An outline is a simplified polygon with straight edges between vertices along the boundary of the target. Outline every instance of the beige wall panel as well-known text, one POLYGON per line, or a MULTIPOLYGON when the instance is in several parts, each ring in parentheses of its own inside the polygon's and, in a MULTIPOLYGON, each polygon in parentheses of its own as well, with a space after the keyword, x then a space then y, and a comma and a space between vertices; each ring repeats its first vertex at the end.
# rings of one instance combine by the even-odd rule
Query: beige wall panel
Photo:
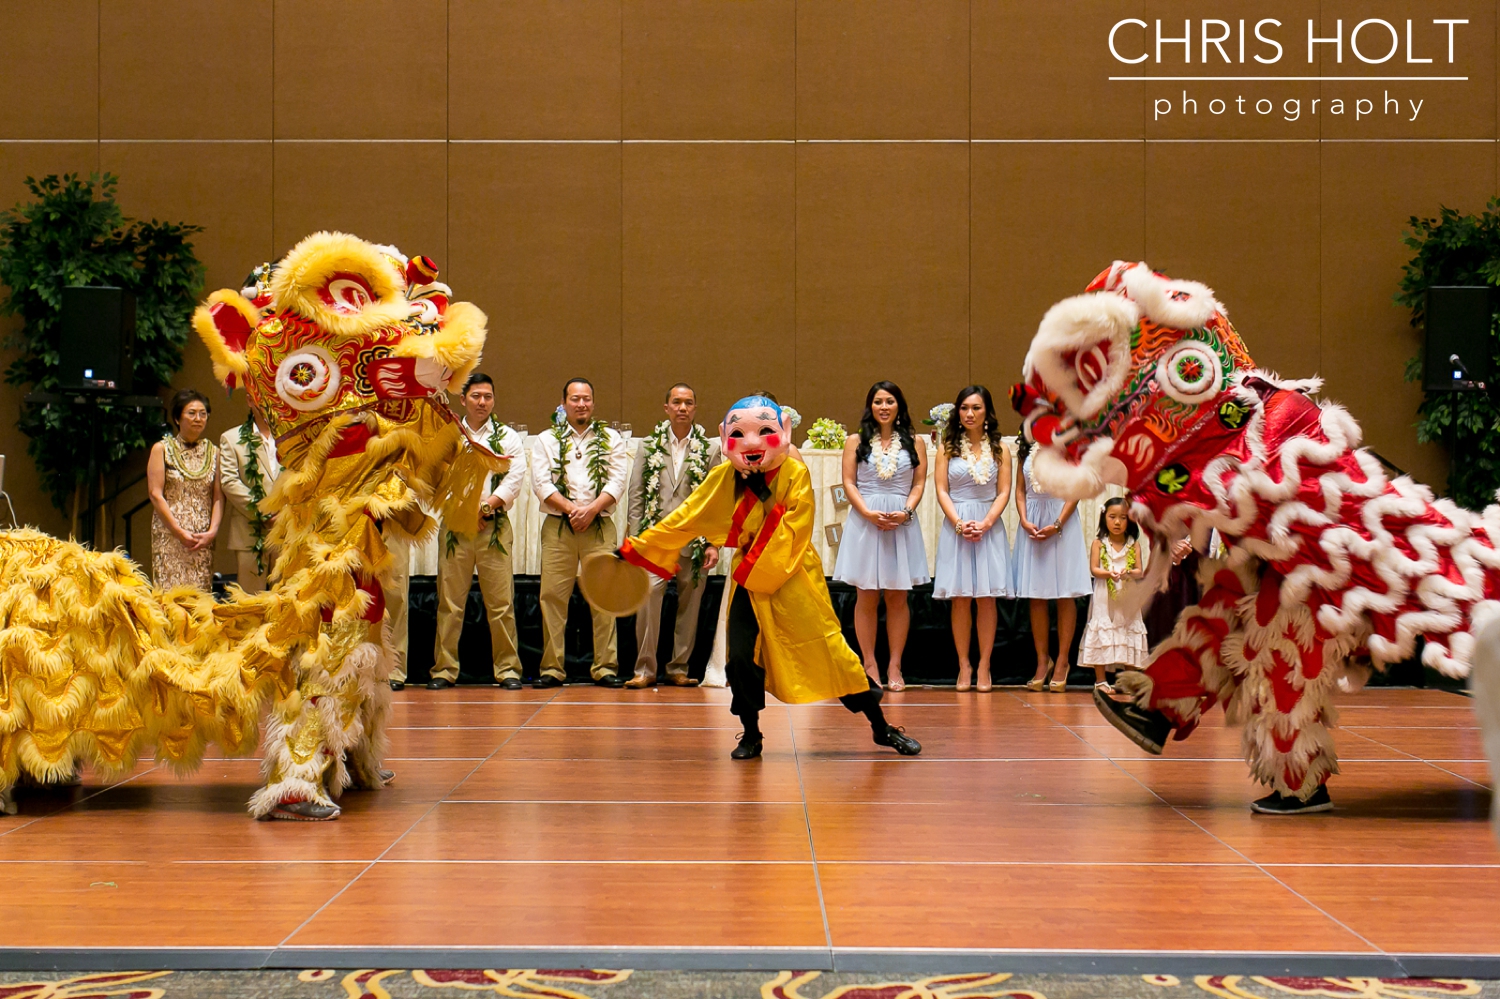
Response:
POLYGON ((86 180, 90 174, 99 170, 99 144, 95 142, 26 142, 0 142, 0 210, 8 210, 20 202, 32 200, 32 196, 24 181, 28 176, 40 179, 50 174, 78 173, 86 180))
POLYGON ((101 0, 99 127, 104 138, 271 138, 273 0, 101 0))
MULTIPOLYGON (((118 200, 126 215, 197 224, 206 230, 195 238, 195 252, 207 268, 206 291, 227 287, 238 289, 252 267, 277 255, 272 238, 272 149, 270 143, 118 143, 106 143, 100 148, 103 168, 120 176, 118 200)), ((187 353, 206 353, 193 337, 187 353)))
POLYGON ((449 17, 451 134, 453 138, 592 139, 620 138, 621 131, 621 0, 451 0, 449 17))
POLYGON ((7 84, 8 99, 0 104, 0 138, 98 138, 99 29, 98 0, 2 0, 0 8, 0 71, 7 84))
POLYGON ((797 7, 797 130, 800 138, 966 138, 969 134, 969 0, 799 0, 797 7))
POLYGON ((624 133, 627 138, 762 139, 794 137, 796 18, 794 0, 743 0, 728 5, 717 0, 626 0, 623 13, 623 93, 624 133))
POLYGON ((829 415, 848 425, 858 420, 868 385, 881 378, 899 382, 912 408, 922 410, 951 396, 969 376, 969 149, 957 144, 835 143, 797 146, 797 389, 794 403, 808 422, 829 415))
POLYGON ((1144 258, 1144 184, 1145 150, 1143 143, 986 143, 973 146, 972 181, 971 373, 974 380, 991 388, 1001 409, 1001 425, 1011 433, 1019 422, 1003 398, 1010 385, 1020 380, 1022 363, 1043 314, 1058 300, 1080 293, 1088 282, 1115 259, 1136 260, 1144 258))
POLYGON ((620 419, 621 151, 616 144, 543 144, 454 145, 451 162, 451 263, 447 275, 458 298, 476 302, 489 316, 489 337, 481 368, 497 380, 497 416, 527 424, 534 433, 544 428, 560 398, 564 379, 577 375, 591 379, 596 387, 596 415, 605 420, 620 419))
MULTIPOLYGON (((64 537, 68 530, 68 521, 51 506, 50 500, 39 487, 33 462, 27 453, 28 438, 16 427, 16 417, 27 389, 0 383, 0 453, 7 457, 3 488, 10 494, 20 521, 64 537)), ((73 172, 85 175, 98 170, 98 144, 94 143, 0 142, 0 208, 8 209, 31 196, 24 184, 25 177, 73 172)), ((13 317, 0 318, 0 339, 21 328, 19 320, 13 317)), ((14 351, 2 351, 0 355, 0 370, 8 366, 14 358, 14 351)))
POLYGON ((701 422, 711 427, 736 398, 759 388, 790 399, 795 386, 795 358, 792 349, 795 314, 795 148, 790 144, 651 144, 631 144, 624 148, 623 363, 624 414, 639 435, 664 417, 661 405, 666 387, 685 380, 698 390, 701 422))
POLYGON ((1146 262, 1172 277, 1199 280, 1215 290, 1258 365, 1290 377, 1312 377, 1320 367, 1319 144, 1317 143, 1148 143, 1146 155, 1146 262))
POLYGON ((362 0, 357 6, 323 0, 275 0, 274 51, 274 122, 276 138, 334 138, 357 139, 442 138, 447 136, 447 90, 448 44, 446 0, 362 0))
POLYGON ((447 233, 446 146, 440 143, 322 143, 278 142, 274 148, 272 254, 279 258, 304 237, 318 230, 341 230, 377 243, 392 243, 409 255, 426 254, 446 268, 447 233))
POLYGON ((1366 443, 1438 490, 1447 479, 1448 455, 1437 445, 1417 445, 1413 425, 1422 396, 1419 386, 1402 381, 1405 363, 1422 349, 1422 333, 1410 326, 1410 314, 1392 300, 1412 251, 1401 243, 1410 216, 1434 217, 1442 205, 1466 212, 1479 212, 1494 193, 1495 150, 1492 144, 1338 143, 1324 147, 1322 180, 1323 370, 1326 397, 1345 404, 1363 427, 1366 443))
POLYGON ((1060 28, 1058 5, 1047 3, 1020 3, 1013 0, 972 0, 972 69, 973 133, 976 138, 1137 138, 1143 136, 1143 83, 1108 81, 1109 76, 1140 75, 1141 66, 1118 63, 1110 54, 1107 43, 1110 27, 1123 18, 1140 16, 1140 5, 1132 0, 1086 0, 1066 4, 1067 29, 1060 28))
MULTIPOLYGON (((1403 81, 1323 83, 1324 109, 1337 97, 1346 101, 1345 115, 1320 115, 1323 138, 1494 138, 1496 134, 1496 4, 1490 0, 1455 0, 1438 5, 1411 0, 1322 0, 1322 22, 1331 38, 1336 20, 1343 19, 1344 48, 1342 65, 1331 56, 1322 62, 1327 75, 1358 76, 1468 76, 1468 81, 1417 82, 1403 81), (1366 19, 1382 19, 1397 28, 1397 52, 1388 62, 1371 65, 1358 59, 1349 41, 1356 26, 1366 19), (1448 28, 1431 22, 1435 19, 1468 19, 1469 24, 1454 27, 1454 62, 1448 63, 1448 28), (1433 60, 1429 63, 1406 63, 1406 20, 1412 21, 1411 55, 1433 60), (1374 114, 1356 120, 1355 100, 1369 99, 1374 114), (1397 102, 1387 106, 1387 97, 1397 102)), ((1358 38, 1360 51, 1368 58, 1381 58, 1391 49, 1391 33, 1378 23, 1361 28, 1358 38)))

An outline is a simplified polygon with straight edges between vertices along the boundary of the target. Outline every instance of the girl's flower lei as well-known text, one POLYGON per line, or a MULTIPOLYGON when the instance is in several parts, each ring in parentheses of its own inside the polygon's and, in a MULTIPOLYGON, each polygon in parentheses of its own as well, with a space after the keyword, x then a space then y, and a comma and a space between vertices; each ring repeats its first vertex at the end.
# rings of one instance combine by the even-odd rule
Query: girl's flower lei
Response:
MULTIPOLYGON (((1127 540, 1127 549, 1124 557, 1126 573, 1131 572, 1137 567, 1137 546, 1127 540)), ((1101 566, 1107 571, 1112 570, 1111 544, 1108 539, 1101 539, 1101 566)), ((1112 599, 1118 591, 1118 585, 1115 578, 1111 577, 1106 580, 1107 590, 1112 599)))

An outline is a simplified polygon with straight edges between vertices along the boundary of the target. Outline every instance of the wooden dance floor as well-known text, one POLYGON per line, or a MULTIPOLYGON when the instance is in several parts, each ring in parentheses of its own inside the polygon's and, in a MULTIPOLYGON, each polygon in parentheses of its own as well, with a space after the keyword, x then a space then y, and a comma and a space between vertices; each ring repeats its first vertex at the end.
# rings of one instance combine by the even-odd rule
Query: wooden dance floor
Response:
POLYGON ((0 818, 0 863, 7 899, 0 963, 14 967, 357 967, 912 968, 1087 971, 1257 970, 1262 973, 1477 974, 1500 972, 1500 856, 1487 822, 1490 778, 1468 700, 1438 691, 1376 690, 1343 699, 1334 813, 1298 818, 1255 817, 1238 737, 1216 710, 1192 738, 1151 759, 1103 723, 1085 693, 909 691, 887 697, 889 715, 925 744, 922 757, 907 760, 871 745, 866 722, 835 705, 769 708, 762 720, 767 750, 761 761, 731 762, 737 728, 723 690, 610 691, 577 685, 560 691, 408 690, 394 696, 390 790, 345 795, 343 818, 331 825, 252 822, 243 807, 258 781, 256 760, 212 761, 186 781, 147 763, 123 783, 23 794, 21 816, 0 818))

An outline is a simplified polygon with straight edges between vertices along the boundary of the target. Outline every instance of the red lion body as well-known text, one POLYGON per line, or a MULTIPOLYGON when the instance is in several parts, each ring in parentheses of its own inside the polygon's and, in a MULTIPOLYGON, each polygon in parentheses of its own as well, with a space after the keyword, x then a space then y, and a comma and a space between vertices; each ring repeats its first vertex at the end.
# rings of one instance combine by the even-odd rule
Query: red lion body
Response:
POLYGON ((1122 674, 1119 686, 1135 705, 1166 719, 1178 740, 1192 733, 1204 709, 1221 702, 1230 720, 1244 725, 1246 755, 1255 776, 1277 794, 1306 803, 1338 769, 1329 727, 1335 720, 1331 697, 1339 681, 1361 686, 1369 668, 1408 658, 1423 638, 1422 662, 1452 676, 1467 676, 1475 631, 1500 611, 1500 555, 1491 538, 1500 528, 1500 506, 1473 515, 1404 476, 1388 480, 1378 460, 1360 448, 1359 427, 1340 406, 1310 400, 1317 381, 1288 382, 1254 368, 1212 292, 1196 283, 1171 281, 1141 265, 1116 264, 1092 283, 1090 293, 1054 306, 1038 332, 1015 400, 1039 449, 1035 474, 1050 492, 1077 499, 1113 482, 1127 489, 1134 517, 1153 542, 1153 564, 1133 600, 1144 603, 1165 580, 1170 544, 1189 535, 1201 549, 1215 529, 1226 546, 1228 558, 1203 564, 1203 597, 1181 614, 1170 637, 1153 649, 1143 672, 1122 674))

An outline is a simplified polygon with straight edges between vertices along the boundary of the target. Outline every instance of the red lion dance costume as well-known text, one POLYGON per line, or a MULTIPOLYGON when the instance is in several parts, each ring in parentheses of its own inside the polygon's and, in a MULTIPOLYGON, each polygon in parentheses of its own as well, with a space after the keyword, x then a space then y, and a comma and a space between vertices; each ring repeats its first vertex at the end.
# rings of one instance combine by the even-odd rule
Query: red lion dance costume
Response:
POLYGON ((1109 721, 1144 749, 1159 754, 1168 735, 1186 739, 1206 709, 1222 702, 1229 721, 1244 725, 1244 750, 1254 776, 1273 791, 1252 806, 1258 811, 1289 815, 1331 808, 1325 782, 1338 768, 1329 727, 1335 723, 1332 695, 1341 678, 1360 686, 1371 669, 1408 658, 1423 638, 1422 662, 1452 677, 1467 676, 1476 632, 1500 611, 1500 555, 1490 539, 1500 528, 1500 506, 1474 515, 1404 476, 1388 480, 1376 458, 1360 448, 1360 428, 1342 407, 1310 399, 1320 380, 1287 381, 1256 367, 1212 291, 1198 282, 1172 280, 1143 264, 1115 263, 1078 295, 1052 306, 1041 323, 1012 396, 1027 436, 1039 446, 1033 468, 1042 485, 1056 495, 1081 500, 1114 483, 1127 489, 1134 517, 1154 544, 1148 577, 1126 597, 1141 605, 1165 584, 1171 544, 1189 535, 1200 552, 1216 528, 1229 555, 1202 568, 1203 597, 1181 614, 1170 637, 1153 650, 1143 672, 1122 674, 1119 701, 1097 692, 1094 700, 1109 721))

